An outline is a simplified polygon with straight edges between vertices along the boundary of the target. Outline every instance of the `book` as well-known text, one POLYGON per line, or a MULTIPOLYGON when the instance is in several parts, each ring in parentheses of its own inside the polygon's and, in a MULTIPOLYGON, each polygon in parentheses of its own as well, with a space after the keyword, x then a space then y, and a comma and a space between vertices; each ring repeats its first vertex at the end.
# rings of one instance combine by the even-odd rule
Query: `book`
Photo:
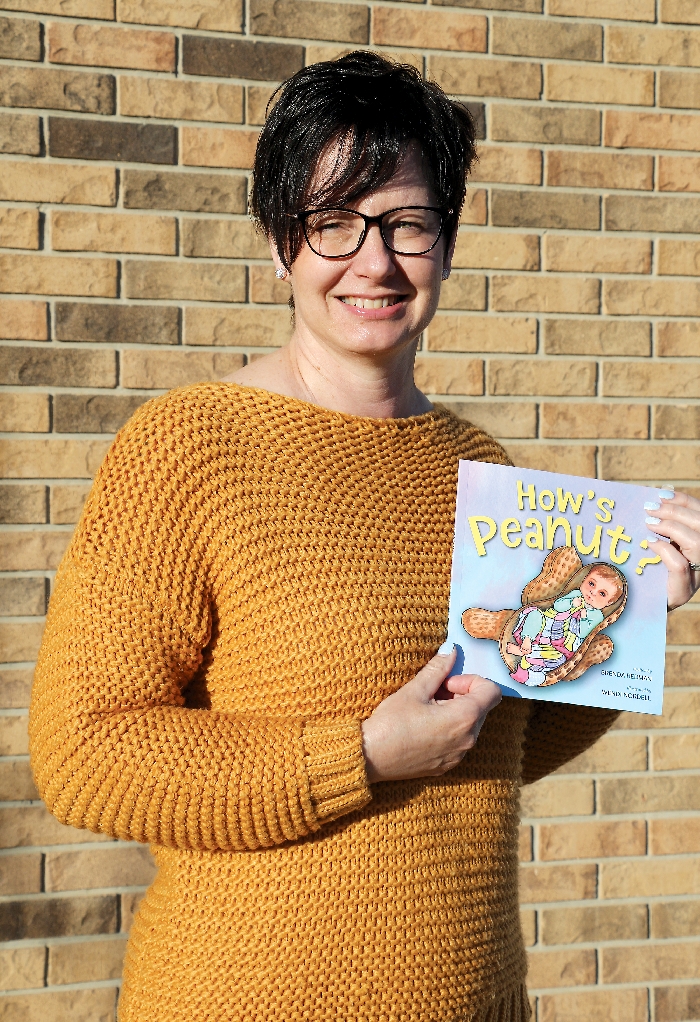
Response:
POLYGON ((658 714, 662 713, 667 603, 667 568, 648 546, 647 537, 654 528, 645 524, 644 502, 660 502, 657 488, 460 460, 447 639, 458 647, 453 674, 475 673, 497 682, 506 696, 658 714))

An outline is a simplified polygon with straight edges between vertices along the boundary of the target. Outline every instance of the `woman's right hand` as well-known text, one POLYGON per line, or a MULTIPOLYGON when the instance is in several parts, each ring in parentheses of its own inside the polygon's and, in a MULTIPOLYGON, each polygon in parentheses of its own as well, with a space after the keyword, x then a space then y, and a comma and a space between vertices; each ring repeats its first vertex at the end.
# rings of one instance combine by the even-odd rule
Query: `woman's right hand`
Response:
POLYGON ((457 653, 454 649, 447 655, 437 655, 409 682, 378 705, 371 717, 362 723, 363 746, 369 783, 442 775, 457 766, 475 743, 486 716, 502 699, 501 690, 494 682, 477 675, 460 675, 448 678, 457 653), (438 699, 434 698, 443 684, 453 698, 438 699))

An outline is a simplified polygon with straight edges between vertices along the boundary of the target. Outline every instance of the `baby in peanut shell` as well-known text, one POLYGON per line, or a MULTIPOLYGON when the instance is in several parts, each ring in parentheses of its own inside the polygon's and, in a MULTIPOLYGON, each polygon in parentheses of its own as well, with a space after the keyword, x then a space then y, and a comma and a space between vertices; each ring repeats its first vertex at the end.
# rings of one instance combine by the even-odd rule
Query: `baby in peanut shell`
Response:
POLYGON ((551 609, 542 610, 535 606, 525 606, 520 612, 512 635, 513 640, 506 645, 506 651, 521 658, 516 668, 510 675, 513 680, 531 687, 545 685, 548 673, 570 660, 593 629, 604 620, 603 609, 615 602, 623 591, 623 584, 616 570, 605 563, 591 566, 580 587, 555 600, 551 609))

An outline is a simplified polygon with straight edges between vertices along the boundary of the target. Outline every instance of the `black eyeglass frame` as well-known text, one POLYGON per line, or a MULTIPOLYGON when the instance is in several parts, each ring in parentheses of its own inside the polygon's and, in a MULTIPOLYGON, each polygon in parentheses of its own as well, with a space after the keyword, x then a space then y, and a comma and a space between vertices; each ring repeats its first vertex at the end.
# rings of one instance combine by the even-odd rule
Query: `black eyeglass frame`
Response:
POLYGON ((452 209, 446 210, 435 207, 413 205, 397 207, 386 211, 378 216, 368 216, 348 207, 325 207, 303 211, 295 214, 288 214, 300 222, 306 243, 313 253, 322 258, 331 260, 346 259, 356 254, 362 246, 366 238, 370 225, 374 223, 378 225, 381 237, 388 250, 395 254, 407 256, 423 255, 433 250, 442 236, 446 220, 453 213, 452 209), (351 251, 342 255, 330 256, 317 252, 309 240, 306 227, 306 219, 313 214, 332 211, 349 212, 362 218, 364 222, 364 228, 360 235, 357 246, 351 251), (382 222, 385 217, 401 210, 426 210, 438 213, 440 217, 440 228, 433 244, 428 248, 419 252, 408 253, 397 250, 390 245, 385 237, 382 222))

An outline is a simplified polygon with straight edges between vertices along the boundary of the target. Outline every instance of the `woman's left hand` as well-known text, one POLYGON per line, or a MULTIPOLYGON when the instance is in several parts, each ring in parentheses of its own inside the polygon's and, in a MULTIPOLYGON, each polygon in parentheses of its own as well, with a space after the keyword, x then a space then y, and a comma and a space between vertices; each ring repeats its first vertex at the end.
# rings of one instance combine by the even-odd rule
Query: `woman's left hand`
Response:
POLYGON ((700 586, 700 570, 692 570, 690 564, 700 565, 700 500, 681 492, 677 492, 669 499, 659 495, 659 509, 647 509, 647 515, 661 520, 659 524, 649 524, 650 531, 669 538, 671 544, 661 541, 649 542, 649 548, 655 555, 659 555, 668 568, 668 609, 673 610, 688 602, 700 586))

